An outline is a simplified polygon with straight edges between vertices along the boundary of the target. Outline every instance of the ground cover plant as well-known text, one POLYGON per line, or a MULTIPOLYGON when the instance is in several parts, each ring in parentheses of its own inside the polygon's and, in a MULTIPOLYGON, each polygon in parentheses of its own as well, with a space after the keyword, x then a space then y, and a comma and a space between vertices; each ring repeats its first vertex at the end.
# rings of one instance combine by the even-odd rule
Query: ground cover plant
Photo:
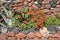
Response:
POLYGON ((45 21, 45 15, 43 10, 36 8, 32 7, 34 6, 28 7, 29 6, 25 7, 19 7, 18 9, 14 9, 17 11, 12 12, 14 11, 10 10, 5 6, 4 7, 1 3, 0 7, 1 6, 3 11, 0 11, 0 15, 2 19, 4 22, 5 23, 1 22, 0 23, 2 24, 8 26, 6 27, 11 27, 12 28, 17 27, 21 29, 22 30, 28 30, 32 28, 37 28, 45 26, 43 24, 45 21))

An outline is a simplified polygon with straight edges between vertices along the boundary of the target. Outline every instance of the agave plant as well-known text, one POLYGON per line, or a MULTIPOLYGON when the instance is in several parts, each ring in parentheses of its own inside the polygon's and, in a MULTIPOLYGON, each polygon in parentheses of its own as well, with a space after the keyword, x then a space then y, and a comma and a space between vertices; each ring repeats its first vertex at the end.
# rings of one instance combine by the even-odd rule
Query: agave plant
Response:
MULTIPOLYGON (((11 25, 10 26, 12 19, 11 12, 12 14, 12 12, 6 9, 5 6, 4 7, 1 3, 0 5, 3 9, 4 13, 1 11, 0 10, 0 15, 1 15, 3 19, 6 24, 6 25, 10 27, 11 25)), ((2 23, 1 22, 1 24, 2 24, 2 23)))

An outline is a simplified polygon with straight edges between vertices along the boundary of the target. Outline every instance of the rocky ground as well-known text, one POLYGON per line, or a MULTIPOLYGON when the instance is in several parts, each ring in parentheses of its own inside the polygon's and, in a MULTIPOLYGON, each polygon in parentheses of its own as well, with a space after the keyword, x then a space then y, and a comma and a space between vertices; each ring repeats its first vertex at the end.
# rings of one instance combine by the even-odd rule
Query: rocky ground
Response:
MULTIPOLYGON (((43 35, 39 32, 38 31, 30 32, 27 34, 24 33, 19 31, 20 30, 17 30, 13 29, 16 30, 12 32, 10 28, 2 28, 2 30, 0 26, 1 31, 0 29, 0 31, 3 33, 0 33, 0 40, 60 40, 60 31, 57 31, 57 33, 51 34, 51 33, 44 36, 41 36, 43 35), (8 31, 7 32, 7 30, 8 30, 8 31)), ((60 0, 52 0, 54 1, 48 0, 46 0, 42 2, 40 1, 39 2, 37 6, 39 7, 41 7, 38 5, 41 5, 42 10, 43 8, 45 13, 46 13, 47 17, 52 16, 53 16, 57 13, 60 13, 60 0), (41 3, 43 4, 42 6, 41 3)), ((23 1, 22 3, 18 3, 14 5, 12 4, 11 3, 9 7, 12 7, 13 5, 13 10, 11 11, 13 11, 20 6, 24 5, 23 4, 23 1)), ((29 4, 28 3, 29 2, 24 2, 24 3, 26 7, 27 3, 29 6, 33 5, 32 6, 36 5, 37 3, 37 2, 36 0, 34 5, 31 4, 34 3, 30 1, 29 4)), ((16 1, 19 2, 19 1, 20 0, 16 1)), ((18 29, 17 27, 16 29, 18 29)), ((0 8, 1 9, 1 6, 0 8)), ((3 10, 1 10, 1 11, 2 11, 3 10)), ((25 32, 26 32, 26 31, 25 30, 25 32)), ((36 6, 35 6, 35 7, 36 7, 36 6)))
POLYGON ((0 34, 0 40, 60 40, 60 31, 59 31, 55 34, 49 34, 45 36, 41 36, 43 35, 39 32, 31 32, 27 34, 22 33, 20 32, 17 34, 16 34, 13 32, 8 32, 5 34, 0 34))

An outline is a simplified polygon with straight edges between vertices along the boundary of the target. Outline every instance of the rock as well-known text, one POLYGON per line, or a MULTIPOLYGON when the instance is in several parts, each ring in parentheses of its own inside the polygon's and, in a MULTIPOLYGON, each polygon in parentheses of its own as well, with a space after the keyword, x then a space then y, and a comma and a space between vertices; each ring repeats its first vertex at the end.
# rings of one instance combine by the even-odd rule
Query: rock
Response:
POLYGON ((4 34, 6 34, 8 30, 7 29, 7 28, 2 27, 1 29, 1 33, 4 34))
POLYGON ((21 4, 17 4, 18 7, 23 6, 23 3, 19 3, 21 4))
POLYGON ((0 24, 0 35, 1 33, 1 28, 2 26, 0 24))
POLYGON ((24 6, 27 6, 28 4, 28 2, 24 2, 24 6))
POLYGON ((40 40, 39 37, 34 37, 34 39, 32 40, 40 40))
POLYGON ((41 3, 44 4, 44 5, 48 3, 44 1, 41 3))
POLYGON ((42 0, 41 0, 37 2, 39 3, 37 4, 42 4, 42 0))
POLYGON ((38 2, 36 1, 33 3, 38 4, 38 2))
POLYGON ((50 26, 52 25, 48 26, 47 27, 48 32, 49 30, 49 33, 56 33, 56 26, 50 26))
POLYGON ((60 30, 58 30, 57 33, 60 34, 60 30))
POLYGON ((56 29, 57 32, 60 32, 60 26, 57 26, 56 29))
POLYGON ((54 34, 50 34, 49 38, 47 39, 50 40, 54 40, 55 39, 55 35, 54 34))
POLYGON ((50 12, 50 10, 48 9, 44 9, 45 14, 46 12, 50 12))
POLYGON ((35 32, 35 37, 37 37, 41 38, 42 36, 43 35, 39 32, 35 32))
POLYGON ((58 33, 56 33, 55 36, 56 37, 60 38, 60 34, 58 33))
POLYGON ((53 38, 49 37, 48 40, 56 40, 53 38))
POLYGON ((31 27, 30 32, 34 32, 35 30, 36 29, 32 28, 31 27))
POLYGON ((21 40, 25 40, 27 39, 23 39, 21 40))
POLYGON ((28 0, 29 3, 31 0, 28 0))
POLYGON ((56 32, 55 37, 59 39, 57 40, 60 40, 60 34, 58 32, 57 34, 56 32))
POLYGON ((50 9, 53 10, 55 9, 51 7, 50 9))
POLYGON ((17 40, 20 40, 20 38, 17 38, 17 40))
POLYGON ((60 0, 56 3, 57 5, 60 4, 60 0))
POLYGON ((54 8, 55 13, 56 12, 60 12, 60 8, 54 8))
POLYGON ((6 28, 9 29, 7 30, 11 32, 12 30, 12 28, 11 27, 6 28))
POLYGON ((54 4, 56 4, 58 0, 52 0, 54 4))
POLYGON ((31 33, 27 34, 27 37, 30 38, 34 38, 34 33, 33 32, 29 32, 31 33))
POLYGON ((27 34, 31 31, 28 30, 23 30, 22 33, 27 34))
POLYGON ((25 38, 26 36, 26 35, 20 32, 14 36, 18 37, 16 38, 25 38))
POLYGON ((41 8, 41 5, 40 4, 36 5, 40 8, 41 8))
POLYGON ((41 40, 47 40, 47 38, 42 37, 41 40))
POLYGON ((21 1, 19 0, 15 0, 17 3, 21 1))
POLYGON ((52 4, 51 7, 55 8, 56 6, 56 4, 52 4))
POLYGON ((15 27, 15 29, 14 27, 12 31, 17 34, 18 33, 21 31, 18 27, 15 27))
POLYGON ((7 36, 3 34, 0 34, 0 40, 7 40, 7 36))
POLYGON ((11 32, 8 31, 6 34, 7 36, 14 37, 15 35, 15 33, 11 32))
POLYGON ((43 27, 43 29, 40 29, 40 32, 43 36, 49 34, 49 32, 46 27, 43 27))
POLYGON ((58 40, 58 38, 54 38, 54 40, 58 40))
POLYGON ((60 5, 55 6, 58 8, 60 7, 60 5))
POLYGON ((14 37, 8 37, 8 40, 16 40, 16 38, 14 37))
POLYGON ((55 40, 55 38, 51 38, 51 40, 55 40))
POLYGON ((49 9, 51 6, 52 5, 46 4, 45 7, 47 9, 49 9))
POLYGON ((5 0, 0 0, 0 1, 5 2, 5 0))
POLYGON ((29 7, 30 6, 33 4, 29 3, 29 7))

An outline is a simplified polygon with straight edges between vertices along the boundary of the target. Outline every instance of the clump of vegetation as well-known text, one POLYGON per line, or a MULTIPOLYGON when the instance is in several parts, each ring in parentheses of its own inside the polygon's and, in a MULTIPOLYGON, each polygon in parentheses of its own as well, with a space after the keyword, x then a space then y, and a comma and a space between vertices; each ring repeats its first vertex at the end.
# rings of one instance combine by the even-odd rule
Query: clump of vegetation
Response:
POLYGON ((15 10, 17 11, 14 11, 6 9, 6 7, 2 5, 1 6, 3 11, 0 11, 1 13, 0 14, 5 23, 4 25, 7 25, 7 27, 14 27, 12 28, 16 27, 20 28, 22 30, 28 30, 32 28, 37 28, 41 26, 41 24, 42 26, 45 21, 45 15, 43 11, 43 10, 32 7, 20 7, 17 9, 15 10))
POLYGON ((24 7, 19 10, 15 12, 17 13, 13 13, 15 14, 14 17, 14 21, 12 23, 12 27, 18 27, 23 30, 28 30, 32 28, 38 28, 41 24, 42 26, 45 20, 45 16, 43 10, 39 10, 41 9, 37 10, 33 8, 32 11, 28 8, 30 7, 24 7))
POLYGON ((46 26, 51 25, 55 25, 59 26, 60 24, 60 18, 59 14, 56 14, 56 16, 50 16, 46 21, 44 24, 46 26))

